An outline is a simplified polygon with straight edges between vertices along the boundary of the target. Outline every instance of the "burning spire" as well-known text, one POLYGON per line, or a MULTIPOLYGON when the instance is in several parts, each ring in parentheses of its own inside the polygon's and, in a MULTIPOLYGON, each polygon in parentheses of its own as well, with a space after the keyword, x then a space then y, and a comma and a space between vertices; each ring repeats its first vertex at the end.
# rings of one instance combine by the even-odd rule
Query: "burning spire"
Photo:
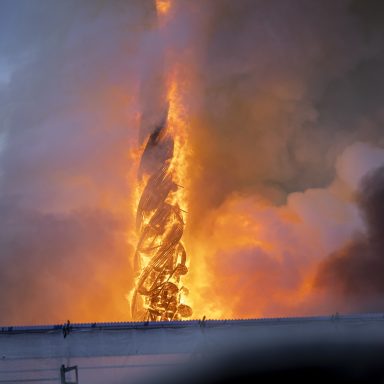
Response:
POLYGON ((167 117, 153 132, 148 139, 141 159, 139 173, 139 182, 147 178, 137 209, 136 226, 139 239, 135 255, 135 262, 140 272, 133 295, 132 304, 132 315, 135 320, 165 321, 174 320, 191 316, 193 310, 187 305, 182 303, 183 297, 188 291, 182 286, 181 277, 187 273, 188 269, 186 265, 186 252, 181 240, 184 230, 184 212, 179 204, 178 193, 182 186, 177 184, 176 153, 175 139, 171 132, 168 116, 170 111, 167 109, 167 117))
MULTIPOLYGON (((138 184, 142 189, 137 208, 136 217, 136 229, 138 237, 138 242, 135 254, 135 265, 138 276, 132 298, 131 307, 133 320, 150 321, 169 321, 192 316, 192 308, 183 302, 189 291, 182 285, 182 277, 189 271, 186 264, 187 256, 182 240, 185 225, 186 203, 184 186, 186 159, 186 142, 185 125, 181 117, 181 108, 178 96, 178 84, 175 67, 173 67, 167 82, 167 105, 164 109, 164 116, 148 137, 141 157, 138 175, 138 184)), ((157 1, 158 16, 164 15, 169 9, 170 1, 157 1)))

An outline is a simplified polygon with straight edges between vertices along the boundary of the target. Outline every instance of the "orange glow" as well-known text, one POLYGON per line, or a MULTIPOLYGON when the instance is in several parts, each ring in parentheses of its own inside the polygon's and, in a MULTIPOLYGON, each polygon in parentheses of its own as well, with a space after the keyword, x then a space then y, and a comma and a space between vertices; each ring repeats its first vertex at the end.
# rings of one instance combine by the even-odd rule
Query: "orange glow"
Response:
POLYGON ((171 0, 156 0, 156 9, 158 14, 160 15, 164 15, 168 13, 171 7, 171 0))
MULTIPOLYGON (((182 105, 181 95, 179 91, 181 82, 178 80, 176 72, 171 77, 169 82, 167 98, 169 102, 169 108, 167 126, 168 124, 168 134, 174 138, 174 152, 170 167, 170 172, 174 174, 174 181, 182 188, 178 188, 171 196, 171 201, 176 202, 177 201, 183 211, 188 211, 188 204, 187 197, 189 185, 188 174, 188 158, 191 152, 188 143, 186 115, 182 105)), ((188 218, 184 214, 184 222, 188 218)))
MULTIPOLYGON (((163 201, 172 207, 172 217, 164 226, 163 236, 168 235, 181 216, 184 227, 179 242, 186 250, 186 273, 177 282, 180 293, 178 301, 193 308, 193 319, 215 319, 290 316, 331 313, 334 293, 319 294, 315 283, 320 264, 364 229, 364 216, 356 203, 356 191, 350 186, 363 163, 355 153, 336 164, 334 184, 322 185, 332 175, 331 162, 338 151, 354 137, 364 140, 369 137, 360 133, 360 126, 372 133, 376 125, 363 118, 356 127, 358 134, 327 146, 321 111, 312 100, 306 76, 312 77, 311 70, 295 73, 296 66, 307 68, 299 59, 286 66, 280 59, 281 52, 267 27, 249 24, 242 6, 233 13, 229 2, 156 0, 148 2, 132 1, 128 6, 105 8, 95 24, 87 9, 84 14, 91 27, 75 28, 63 67, 56 67, 70 80, 57 83, 64 89, 62 102, 54 97, 53 110, 32 105, 24 117, 12 112, 6 126, 17 127, 30 117, 39 130, 8 137, 4 153, 4 197, 11 198, 21 222, 5 217, 4 224, 11 232, 2 234, 9 248, 4 259, 4 283, 16 296, 9 295, 15 312, 3 310, 3 322, 19 321, 21 308, 27 314, 20 321, 37 322, 88 321, 131 321, 130 306, 141 273, 151 262, 148 253, 136 251, 144 227, 149 227, 155 209, 144 210, 138 226, 137 210, 152 173, 145 170, 140 174, 140 164, 148 139, 159 120, 164 119, 164 140, 173 141, 173 154, 163 161, 174 184, 163 201), (307 144, 318 141, 327 153, 317 155, 307 144), (236 56, 227 55, 226 48, 238 42, 236 56), (20 143, 28 147, 14 158, 12 152, 20 143), (251 33, 242 40, 230 30, 239 26, 238 32, 251 33), (85 56, 81 46, 94 42, 85 56), (24 208, 32 209, 24 219, 24 208)), ((316 45, 302 51, 311 63, 321 61, 320 53, 328 50, 316 45)), ((160 249, 163 238, 149 236, 143 240, 142 249, 160 249)), ((58 93, 48 80, 46 91, 58 93)), ((287 28, 279 25, 277 36, 287 28)), ((315 22, 314 31, 324 32, 315 22)), ((304 43, 312 44, 312 34, 304 43)))
POLYGON ((188 233, 187 244, 192 264, 191 273, 188 277, 188 285, 192 287, 191 300, 196 318, 206 317, 223 319, 306 315, 320 313, 320 309, 316 305, 319 301, 313 288, 318 259, 322 253, 314 235, 305 234, 305 229, 295 213, 288 207, 274 207, 260 201, 235 196, 203 219, 198 232, 188 233), (301 241, 306 235, 306 242, 301 241))
MULTIPOLYGON (((187 301, 189 291, 182 283, 182 276, 187 273, 189 262, 182 238, 185 228, 188 209, 188 142, 186 115, 183 105, 181 89, 184 84, 178 64, 171 60, 167 51, 168 73, 165 81, 166 121, 159 121, 152 130, 145 144, 140 150, 141 154, 139 176, 134 200, 137 208, 136 228, 137 234, 137 245, 134 262, 137 275, 134 288, 129 297, 133 319, 138 320, 172 320, 191 316, 191 309, 187 301)), ((156 4, 160 29, 166 25, 164 16, 168 14, 171 6, 171 1, 158 0, 156 4)))
POLYGON ((191 316, 191 309, 187 302, 188 290, 182 285, 181 276, 186 274, 188 270, 186 263, 186 252, 181 238, 183 234, 186 221, 187 203, 187 141, 186 126, 179 89, 179 82, 175 72, 171 72, 167 85, 167 108, 166 121, 159 122, 149 135, 146 142, 137 154, 141 152, 138 180, 135 197, 137 209, 136 219, 137 245, 134 264, 138 273, 135 283, 135 287, 128 298, 131 304, 132 315, 135 320, 173 320, 191 316))

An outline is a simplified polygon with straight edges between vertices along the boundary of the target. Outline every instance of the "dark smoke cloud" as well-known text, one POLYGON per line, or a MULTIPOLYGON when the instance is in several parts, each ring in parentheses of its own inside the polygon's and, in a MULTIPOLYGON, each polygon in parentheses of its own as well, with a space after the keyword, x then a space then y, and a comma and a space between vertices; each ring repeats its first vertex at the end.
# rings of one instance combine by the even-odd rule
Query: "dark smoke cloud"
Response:
MULTIPOLYGON (((192 139, 195 153, 192 207, 189 216, 194 236, 203 244, 218 244, 204 255, 212 275, 212 287, 218 303, 224 307, 229 295, 236 294, 239 299, 228 303, 244 316, 259 315, 257 303, 269 315, 293 315, 297 313, 326 313, 337 310, 357 311, 362 307, 350 301, 347 305, 340 301, 331 305, 333 290, 329 290, 323 303, 312 291, 304 305, 299 304, 299 297, 294 295, 285 307, 279 301, 287 281, 299 283, 309 270, 301 271, 309 259, 313 261, 312 267, 350 238, 353 226, 360 226, 358 218, 349 220, 339 209, 351 212, 353 185, 346 187, 343 172, 337 173, 336 160, 346 149, 358 142, 384 147, 382 96, 384 89, 384 48, 383 27, 379 20, 384 20, 383 6, 380 1, 236 1, 211 1, 200 70, 200 111, 195 123, 192 139), (282 218, 282 227, 294 232, 295 243, 278 233, 267 219, 264 224, 276 244, 283 244, 278 252, 260 252, 260 248, 242 244, 224 250, 221 242, 225 243, 227 238, 213 238, 223 211, 230 218, 223 233, 230 238, 236 238, 244 225, 242 221, 237 221, 236 211, 227 212, 230 202, 255 198, 267 199, 270 205, 288 209, 298 216, 299 226, 282 218), (269 298, 268 309, 257 294, 266 290, 269 298), (277 282, 267 287, 258 281, 277 282), (258 267, 266 272, 258 274, 258 267)), ((363 172, 359 171, 361 159, 346 161, 350 180, 357 180, 363 172)), ((368 291, 361 300, 373 301, 368 291)), ((248 212, 260 211, 249 203, 248 212)), ((252 236, 257 240, 260 235, 256 229, 252 236)), ((372 305, 369 310, 380 310, 380 306, 372 305)))
POLYGON ((347 301, 352 301, 353 305, 361 310, 376 310, 383 309, 384 302, 382 297, 384 293, 384 180, 384 166, 365 177, 359 192, 358 201, 367 225, 366 233, 361 233, 346 246, 330 255, 322 264, 318 273, 317 281, 318 285, 339 295, 347 301))
POLYGON ((382 134, 383 117, 381 103, 384 88, 382 28, 378 22, 371 27, 371 17, 379 19, 383 12, 380 2, 372 1, 230 1, 210 2, 211 18, 205 41, 205 54, 201 71, 202 83, 202 119, 195 128, 196 156, 202 169, 197 182, 198 190, 204 189, 204 196, 200 196, 202 209, 217 207, 232 193, 261 194, 277 203, 284 201, 287 193, 313 187, 325 186, 334 178, 333 167, 336 158, 345 147, 358 140, 383 143, 382 134))

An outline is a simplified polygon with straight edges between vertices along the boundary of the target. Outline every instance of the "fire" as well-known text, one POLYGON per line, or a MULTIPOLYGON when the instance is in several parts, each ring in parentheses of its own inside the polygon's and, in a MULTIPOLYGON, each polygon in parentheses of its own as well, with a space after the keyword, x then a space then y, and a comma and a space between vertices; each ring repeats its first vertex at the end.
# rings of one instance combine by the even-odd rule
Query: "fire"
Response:
MULTIPOLYGON (((141 157, 138 171, 137 194, 136 230, 138 239, 135 255, 135 268, 139 272, 131 299, 131 309, 133 320, 165 321, 175 320, 192 316, 192 309, 186 302, 187 289, 182 285, 182 277, 188 272, 187 261, 187 254, 182 239, 186 220, 187 206, 186 190, 187 174, 187 141, 185 117, 183 111, 180 90, 180 77, 175 64, 171 64, 168 79, 166 83, 166 102, 164 106, 164 115, 147 139, 145 144, 141 151, 141 157)), ((168 13, 171 5, 171 1, 157 0, 156 5, 159 18, 168 13)))
POLYGON ((188 176, 187 178, 188 163, 187 158, 190 153, 189 146, 187 140, 186 114, 183 108, 181 99, 179 81, 176 71, 172 75, 168 87, 168 92, 167 99, 169 100, 168 123, 169 134, 174 138, 174 151, 170 166, 170 170, 174 175, 174 181, 179 187, 170 197, 170 203, 178 203, 183 211, 188 211, 187 193, 188 185, 188 176))
MULTIPOLYGON (((323 297, 316 291, 315 282, 319 261, 336 248, 335 237, 341 237, 338 222, 348 222, 347 218, 339 214, 329 197, 330 191, 325 188, 318 199, 309 192, 299 196, 292 194, 288 195, 286 203, 275 207, 273 198, 263 201, 258 192, 265 196, 263 181, 266 176, 258 172, 257 167, 270 169, 262 164, 275 161, 267 150, 265 159, 260 155, 242 155, 244 140, 232 141, 233 135, 209 125, 221 120, 198 109, 206 106, 205 102, 193 104, 201 94, 200 80, 195 71, 195 51, 191 45, 183 44, 189 48, 183 51, 179 40, 173 41, 178 25, 171 20, 177 13, 169 0, 157 0, 156 4, 158 19, 153 25, 166 50, 155 64, 159 73, 158 93, 164 96, 164 112, 144 144, 134 152, 132 159, 141 164, 138 176, 134 208, 137 215, 136 283, 131 298, 133 320, 174 320, 191 314, 192 306, 194 318, 236 318, 316 314, 329 308, 326 302, 321 308, 323 297), (220 179, 227 177, 225 168, 215 163, 228 164, 229 186, 220 179), (215 188, 222 185, 226 190, 223 194, 215 192, 215 188), (188 296, 184 284, 193 288, 188 296), (193 257, 190 270, 187 255, 193 257), (183 94, 187 89, 190 104, 183 94), (245 182, 247 177, 254 178, 252 183, 245 182), (323 200, 325 205, 314 210, 323 200), (338 230, 328 232, 327 226, 338 230), (235 179, 240 185, 230 185, 235 179), (233 168, 228 159, 233 157, 233 168)), ((255 115, 263 121, 275 113, 275 103, 261 97, 255 104, 255 115)), ((233 129, 241 129, 242 108, 229 117, 237 117, 240 124, 233 129)), ((279 188, 271 187, 271 192, 281 195, 279 188)), ((255 135, 255 153, 260 148, 255 135)), ((253 100, 243 100, 246 105, 253 100)), ((342 213, 350 211, 343 208, 342 213)), ((264 146, 272 145, 267 141, 264 146)))
POLYGON ((183 173, 180 169, 184 164, 183 143, 177 135, 176 125, 178 121, 173 119, 173 103, 171 98, 166 120, 154 130, 149 137, 141 159, 139 174, 140 182, 146 175, 147 180, 138 204, 136 226, 139 238, 135 256, 136 265, 140 272, 132 298, 132 314, 134 319, 155 321, 162 320, 173 320, 188 317, 192 314, 191 308, 185 304, 183 296, 189 292, 181 283, 181 277, 187 273, 188 269, 186 265, 186 252, 181 239, 184 230, 185 220, 185 211, 181 206, 185 202, 182 185, 183 173))
POLYGON ((183 235, 188 207, 186 194, 187 174, 187 141, 185 117, 182 106, 178 76, 176 70, 170 75, 167 87, 167 105, 165 109, 163 119, 149 136, 142 151, 138 175, 136 225, 138 240, 135 256, 135 265, 139 273, 131 300, 132 317, 136 320, 164 321, 175 320, 192 315, 191 307, 185 303, 188 290, 182 285, 182 276, 188 272, 185 248, 181 239, 183 235))

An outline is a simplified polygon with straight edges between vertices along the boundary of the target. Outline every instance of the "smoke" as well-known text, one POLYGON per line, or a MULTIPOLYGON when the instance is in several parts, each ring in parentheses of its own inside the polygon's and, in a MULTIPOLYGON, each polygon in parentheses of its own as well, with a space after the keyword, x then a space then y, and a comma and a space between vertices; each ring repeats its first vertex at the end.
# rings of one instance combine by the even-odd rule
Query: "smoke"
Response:
MULTIPOLYGON (((355 284, 349 270, 355 271, 372 285, 370 268, 376 269, 376 274, 380 276, 380 270, 375 260, 364 258, 363 253, 358 260, 364 260, 358 265, 350 256, 340 260, 340 256, 324 262, 328 255, 338 251, 353 239, 363 237, 363 243, 370 248, 378 249, 376 244, 381 232, 375 231, 375 237, 363 235, 374 226, 380 229, 379 210, 375 209, 375 204, 380 204, 380 195, 374 191, 372 182, 360 192, 359 204, 369 208, 369 214, 362 215, 360 207, 356 202, 357 185, 384 164, 384 150, 365 143, 357 143, 345 149, 337 159, 335 168, 336 174, 334 179, 327 187, 307 189, 303 192, 295 192, 288 195, 286 204, 275 206, 265 199, 235 195, 230 196, 225 203, 210 214, 202 230, 207 235, 200 240, 191 242, 191 252, 206 260, 206 270, 199 270, 193 281, 203 281, 199 289, 203 293, 198 301, 199 315, 203 316, 204 311, 213 312, 218 316, 226 318, 241 317, 311 315, 368 309, 349 299, 345 291, 336 289, 340 285, 345 288, 355 284), (203 302, 208 295, 213 301, 208 305, 203 302), (342 294, 340 300, 335 300, 335 295, 338 291, 342 294), (360 269, 362 263, 366 268, 360 269)), ((378 296, 378 291, 365 289, 360 298, 362 303, 371 303, 370 310, 381 310, 372 303, 373 296, 378 296)))
POLYGON ((359 191, 358 200, 359 206, 364 215, 367 226, 366 231, 351 239, 347 245, 337 250, 322 262, 317 279, 319 285, 331 291, 339 298, 348 298, 356 308, 362 311, 378 310, 383 308, 383 301, 382 297, 384 290, 383 278, 384 274, 384 239, 383 235, 384 221, 383 203, 384 195, 384 168, 382 167, 370 173, 364 178, 359 191))
POLYGON ((11 204, 5 204, 3 200, 0 209, 2 229, 0 235, 1 256, 0 261, 0 291, 1 299, 0 310, 2 324, 31 324, 61 323, 69 319, 77 321, 94 321, 117 320, 126 317, 126 309, 124 303, 125 288, 130 285, 130 263, 127 257, 127 250, 133 252, 124 242, 124 225, 106 211, 81 211, 68 214, 43 214, 38 211, 19 209, 11 204))
POLYGON ((383 8, 378 1, 327 1, 319 3, 300 1, 245 1, 239 2, 223 1, 212 4, 200 74, 201 100, 199 115, 193 127, 194 150, 192 204, 190 208, 190 238, 187 245, 193 261, 199 266, 191 279, 201 294, 194 305, 195 315, 213 314, 222 317, 276 316, 327 313, 345 310, 354 311, 362 308, 347 300, 334 302, 332 290, 319 290, 315 282, 320 262, 331 253, 344 246, 365 226, 354 197, 356 186, 362 175, 370 169, 370 160, 383 150, 383 117, 380 96, 383 92, 383 27, 378 21, 383 15, 383 8))
MULTIPOLYGON (((382 79, 383 57, 382 31, 379 26, 372 27, 366 13, 382 12, 382 7, 375 1, 325 1, 320 3, 300 1, 221 1, 212 3, 210 27, 206 34, 205 54, 201 68, 201 120, 194 127, 196 163, 201 169, 196 181, 197 191, 204 189, 204 193, 193 197, 198 199, 201 211, 220 206, 231 193, 254 194, 261 195, 274 203, 283 203, 288 193, 327 185, 334 177, 334 162, 345 147, 357 141, 368 141, 382 143, 382 110, 379 96, 383 89, 382 79)), ((197 224, 202 212, 195 210, 197 224)))
POLYGON ((133 162, 130 152, 137 143, 138 85, 137 77, 140 65, 140 43, 151 19, 152 2, 120 1, 78 1, 56 2, 35 0, 31 1, 2 1, 0 7, 0 71, 7 74, 0 76, 0 236, 0 323, 8 324, 75 321, 105 321, 127 319, 129 311, 125 296, 133 283, 132 261, 130 256, 133 252, 132 240, 129 236, 132 225, 131 210, 132 187, 127 181, 133 162))
MULTIPOLYGON (((190 150, 188 219, 185 236, 190 263, 190 288, 196 316, 243 317, 326 313, 344 308, 355 311, 381 291, 370 287, 354 271, 358 263, 348 250, 357 243, 370 255, 378 236, 373 237, 368 189, 361 189, 358 202, 355 197, 360 179, 382 162, 384 116, 381 102, 384 92, 383 5, 376 0, 307 1, 253 0, 177 1, 163 34, 159 35, 153 1, 19 1, 1 1, 0 9, 0 205, 1 323, 49 322, 128 319, 128 304, 123 296, 133 286, 133 189, 136 178, 135 151, 162 117, 164 109, 164 82, 170 62, 182 69, 183 104, 188 121, 190 150), (361 279, 360 299, 342 307, 343 300, 332 300, 334 292, 351 299, 353 278, 361 279), (351 261, 351 272, 346 274, 344 265, 351 261)), ((382 308, 371 304, 370 310, 382 308)))

